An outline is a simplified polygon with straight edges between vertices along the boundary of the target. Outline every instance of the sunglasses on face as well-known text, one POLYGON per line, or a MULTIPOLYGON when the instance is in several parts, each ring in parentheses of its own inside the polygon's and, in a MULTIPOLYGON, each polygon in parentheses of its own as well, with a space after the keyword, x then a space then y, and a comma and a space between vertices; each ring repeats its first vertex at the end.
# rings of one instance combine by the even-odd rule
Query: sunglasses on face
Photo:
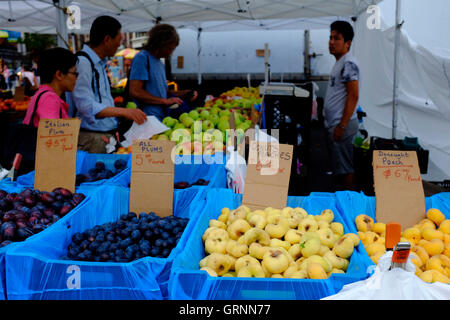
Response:
POLYGON ((76 78, 77 76, 78 78, 79 72, 68 71, 67 73, 73 74, 76 78))

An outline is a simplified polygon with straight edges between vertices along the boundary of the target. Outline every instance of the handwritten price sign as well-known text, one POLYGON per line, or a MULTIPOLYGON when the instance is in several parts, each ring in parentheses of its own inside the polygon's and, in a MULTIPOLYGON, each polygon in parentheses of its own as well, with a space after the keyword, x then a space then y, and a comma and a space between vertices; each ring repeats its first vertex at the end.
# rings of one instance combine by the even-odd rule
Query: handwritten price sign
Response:
POLYGON ((35 188, 40 190, 51 191, 57 187, 64 187, 75 192, 76 156, 80 123, 80 119, 41 119, 38 128, 36 155, 36 163, 35 188))
POLYGON ((174 164, 171 158, 172 151, 175 146, 175 142, 171 141, 141 140, 134 140, 133 145, 130 192, 130 209, 136 213, 153 211, 160 216, 165 216, 172 215, 173 205, 174 164))
POLYGON ((401 224, 403 229, 412 226, 423 217, 425 210, 425 205, 422 181, 418 164, 417 155, 415 151, 395 151, 375 150, 373 154, 373 163, 375 190, 377 206, 376 213, 377 220, 387 223, 395 221, 401 224))

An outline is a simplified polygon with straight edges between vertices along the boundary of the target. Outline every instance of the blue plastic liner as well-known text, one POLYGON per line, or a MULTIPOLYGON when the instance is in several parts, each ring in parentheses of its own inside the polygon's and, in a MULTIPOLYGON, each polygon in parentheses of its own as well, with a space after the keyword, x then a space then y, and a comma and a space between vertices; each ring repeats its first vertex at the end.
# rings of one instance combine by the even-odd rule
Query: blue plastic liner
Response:
MULTIPOLYGON (((0 296, 0 300, 4 300, 7 299, 6 284, 6 263, 5 259, 6 253, 17 245, 22 244, 37 237, 41 234, 46 232, 51 228, 50 227, 30 237, 21 242, 14 242, 0 249, 0 296)), ((0 181, 0 190, 3 190, 9 193, 18 193, 22 191, 28 187, 19 185, 15 182, 10 181, 10 179, 4 180, 0 181)), ((88 190, 82 189, 77 191, 85 194, 86 198, 83 203, 89 200, 88 193, 92 191, 88 190)), ((54 224, 63 223, 72 213, 73 210, 66 215, 54 224)))
POLYGON ((60 258, 67 254, 67 248, 71 241, 73 234, 104 223, 117 221, 122 213, 129 213, 129 189, 118 186, 109 186, 105 185, 97 187, 97 192, 90 195, 89 200, 73 210, 65 221, 54 225, 41 234, 23 244, 19 244, 6 253, 6 285, 8 299, 41 299, 64 300, 74 299, 93 300, 105 300, 109 299, 120 300, 155 299, 167 299, 167 286, 170 268, 173 260, 183 249, 192 231, 204 200, 196 198, 191 198, 189 207, 185 205, 186 200, 181 193, 174 197, 174 216, 182 215, 189 216, 190 220, 179 242, 168 258, 145 257, 128 263, 92 262, 61 260, 60 258))
MULTIPOLYGON (((360 267, 360 250, 355 250, 351 258, 346 274, 334 274, 326 280, 302 279, 249 278, 210 277, 206 272, 199 270, 199 261, 205 256, 202 238, 204 231, 208 228, 210 219, 217 219, 223 207, 234 209, 242 203, 242 195, 233 193, 231 189, 212 189, 208 191, 206 205, 186 245, 185 249, 174 261, 169 281, 169 298, 176 300, 228 300, 232 299, 253 300, 263 299, 268 300, 307 300, 319 299, 337 293, 346 284, 367 278, 366 270, 360 267)), ((307 197, 288 197, 287 206, 294 207, 303 207, 309 214, 316 215, 327 209, 331 209, 334 213, 335 217, 334 221, 341 222, 346 233, 351 232, 339 214, 335 204, 335 198, 333 194, 319 193, 313 193, 307 197)))
MULTIPOLYGON (((105 163, 105 167, 115 172, 114 162, 119 159, 123 159, 129 163, 130 154, 94 154, 83 151, 77 151, 76 170, 76 174, 84 173, 83 174, 88 173, 89 169, 94 168, 97 161, 101 161, 105 163)), ((35 171, 33 171, 28 173, 17 178, 17 183, 21 185, 28 186, 34 186, 35 171)), ((92 182, 87 182, 80 185, 87 185, 96 186, 104 184, 115 177, 113 177, 109 179, 104 179, 92 182)))
MULTIPOLYGON (((357 233, 356 225, 354 221, 357 216, 361 214, 365 214, 373 218, 376 223, 376 198, 359 193, 350 191, 340 191, 335 193, 336 197, 336 204, 341 215, 346 222, 346 224, 353 233, 357 233)), ((450 193, 440 193, 429 197, 425 197, 425 210, 432 208, 437 208, 445 215, 446 219, 450 219, 450 193)), ((362 261, 367 268, 373 271, 375 265, 372 261, 361 243, 360 242, 361 250, 361 255, 362 261)), ((391 221, 381 221, 387 223, 391 221)), ((424 218, 426 218, 424 211, 424 218)))

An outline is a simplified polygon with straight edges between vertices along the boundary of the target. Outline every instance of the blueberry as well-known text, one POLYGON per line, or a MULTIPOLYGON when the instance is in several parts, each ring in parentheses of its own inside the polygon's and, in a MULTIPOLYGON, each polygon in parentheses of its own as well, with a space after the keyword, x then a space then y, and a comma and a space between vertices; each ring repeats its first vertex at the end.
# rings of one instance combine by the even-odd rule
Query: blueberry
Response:
POLYGON ((107 240, 105 241, 114 242, 115 242, 116 238, 114 234, 108 233, 105 239, 107 240))
POLYGON ((165 249, 161 252, 161 254, 163 257, 167 257, 169 256, 171 251, 169 251, 171 250, 167 248, 165 249))
POLYGON ((105 163, 101 161, 97 161, 95 165, 95 170, 100 171, 101 171, 105 170, 106 166, 105 168, 105 163))
POLYGON ((153 247, 150 252, 151 256, 157 257, 155 256, 159 255, 160 250, 159 247, 153 247))
POLYGON ((129 221, 136 224, 140 223, 139 222, 139 218, 136 216, 137 217, 134 217, 129 221))
POLYGON ((128 216, 127 214, 123 214, 120 216, 120 220, 125 221, 127 220, 128 216))
POLYGON ((105 235, 104 233, 100 233, 95 237, 95 241, 104 242, 105 240, 105 235))
POLYGON ((131 238, 133 241, 137 241, 140 240, 141 236, 141 232, 138 230, 134 230, 131 234, 131 238))
POLYGON ((131 221, 131 219, 134 219, 132 218, 137 217, 137 214, 134 212, 129 212, 127 215, 127 220, 131 221))
POLYGON ((119 242, 119 248, 124 249, 131 245, 132 242, 131 239, 127 238, 128 239, 125 239, 119 242))
POLYGON ((144 233, 144 239, 146 240, 150 240, 153 236, 153 232, 150 230, 146 230, 144 233))
POLYGON ((72 238, 72 242, 73 242, 78 245, 79 244, 84 240, 84 235, 82 233, 76 232, 78 233, 73 234, 72 238))
POLYGON ((163 240, 159 239, 158 238, 155 242, 155 245, 158 247, 162 247, 164 242, 163 240))
POLYGON ((119 248, 119 244, 117 243, 112 243, 110 247, 110 251, 115 251, 119 248))
POLYGON ((169 233, 167 232, 163 232, 161 235, 162 239, 169 239, 170 237, 169 233))

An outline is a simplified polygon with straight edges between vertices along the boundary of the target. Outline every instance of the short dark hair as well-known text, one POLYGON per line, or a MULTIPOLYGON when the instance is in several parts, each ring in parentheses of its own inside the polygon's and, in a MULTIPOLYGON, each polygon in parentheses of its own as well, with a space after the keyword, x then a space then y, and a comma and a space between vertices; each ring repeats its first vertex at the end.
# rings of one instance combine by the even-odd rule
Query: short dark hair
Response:
POLYGON ((169 24, 157 24, 149 30, 148 35, 148 39, 147 43, 144 47, 147 51, 151 52, 159 48, 166 46, 167 44, 174 43, 179 44, 180 39, 175 27, 169 24))
POLYGON ((44 83, 51 83, 55 74, 58 70, 64 74, 66 74, 70 69, 76 65, 78 59, 77 56, 67 49, 59 47, 55 47, 57 48, 48 49, 44 51, 40 57, 38 64, 38 69, 40 74, 41 82, 44 83))
POLYGON ((336 21, 332 23, 330 27, 332 31, 336 31, 342 35, 344 39, 345 42, 350 41, 352 41, 354 37, 354 32, 353 28, 349 22, 345 21, 336 21))
POLYGON ((122 26, 118 20, 110 16, 98 16, 94 21, 91 26, 89 43, 94 47, 99 46, 108 34, 111 38, 115 38, 118 34, 118 33, 122 26))

